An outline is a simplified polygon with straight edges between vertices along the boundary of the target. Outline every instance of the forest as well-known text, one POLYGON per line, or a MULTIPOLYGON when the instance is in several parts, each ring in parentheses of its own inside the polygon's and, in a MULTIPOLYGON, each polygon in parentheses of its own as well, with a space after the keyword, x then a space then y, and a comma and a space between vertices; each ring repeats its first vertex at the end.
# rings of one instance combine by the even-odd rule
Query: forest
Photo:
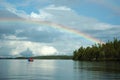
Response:
POLYGON ((87 47, 85 47, 85 48, 81 46, 79 49, 74 51, 73 54, 73 60, 78 60, 83 61, 81 60, 92 61, 120 61, 120 40, 119 40, 115 38, 114 39, 113 41, 109 41, 103 44, 97 44, 87 47))

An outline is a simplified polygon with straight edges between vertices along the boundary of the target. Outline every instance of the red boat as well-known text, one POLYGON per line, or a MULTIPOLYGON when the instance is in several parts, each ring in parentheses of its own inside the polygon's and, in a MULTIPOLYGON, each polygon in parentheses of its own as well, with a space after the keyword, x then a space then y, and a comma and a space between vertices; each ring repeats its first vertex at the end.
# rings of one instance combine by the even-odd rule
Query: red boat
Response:
POLYGON ((30 62, 33 62, 33 58, 28 58, 29 63, 30 62))

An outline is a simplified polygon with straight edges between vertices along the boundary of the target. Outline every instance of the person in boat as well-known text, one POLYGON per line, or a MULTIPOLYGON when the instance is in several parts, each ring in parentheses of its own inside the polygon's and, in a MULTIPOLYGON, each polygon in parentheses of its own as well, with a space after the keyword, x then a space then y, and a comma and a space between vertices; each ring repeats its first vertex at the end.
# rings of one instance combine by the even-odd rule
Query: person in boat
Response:
POLYGON ((33 62, 33 58, 29 57, 31 58, 28 58, 29 63, 30 62, 33 62))

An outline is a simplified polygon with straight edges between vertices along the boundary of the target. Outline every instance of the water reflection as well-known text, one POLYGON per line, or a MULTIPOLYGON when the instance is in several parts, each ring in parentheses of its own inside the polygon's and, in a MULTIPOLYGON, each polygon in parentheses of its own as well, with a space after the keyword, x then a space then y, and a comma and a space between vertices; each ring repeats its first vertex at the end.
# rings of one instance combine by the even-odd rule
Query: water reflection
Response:
POLYGON ((95 79, 100 80, 119 80, 120 78, 120 63, 118 62, 95 62, 83 61, 79 62, 81 61, 75 61, 74 64, 74 68, 76 73, 78 73, 78 76, 82 78, 82 80, 89 80, 87 79, 92 80, 97 80, 95 79))
POLYGON ((44 79, 42 80, 47 79, 52 80, 52 77, 51 77, 54 73, 55 68, 54 64, 54 60, 49 62, 48 60, 44 60, 38 61, 40 60, 36 60, 33 62, 27 62, 27 60, 2 60, 2 62, 0 64, 3 64, 1 65, 0 65, 2 69, 0 69, 0 80, 2 79, 2 80, 4 79, 5 80, 9 79, 8 80, 18 79, 16 80, 23 79, 27 80, 32 79, 44 79))
POLYGON ((34 62, 29 62, 26 60, 0 60, 0 80, 120 80, 120 65, 117 61, 117 63, 113 62, 89 62, 85 61, 79 62, 81 61, 64 60, 34 60, 34 62))

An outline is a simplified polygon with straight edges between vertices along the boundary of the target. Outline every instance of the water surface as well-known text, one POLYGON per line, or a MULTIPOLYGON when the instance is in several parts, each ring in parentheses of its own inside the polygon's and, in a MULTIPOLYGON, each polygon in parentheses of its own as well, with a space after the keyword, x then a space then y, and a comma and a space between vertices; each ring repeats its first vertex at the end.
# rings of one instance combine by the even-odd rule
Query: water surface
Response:
POLYGON ((34 60, 34 62, 29 62, 26 60, 0 60, 0 80, 120 80, 120 63, 118 62, 88 62, 84 61, 80 62, 81 61, 64 60, 34 60))

